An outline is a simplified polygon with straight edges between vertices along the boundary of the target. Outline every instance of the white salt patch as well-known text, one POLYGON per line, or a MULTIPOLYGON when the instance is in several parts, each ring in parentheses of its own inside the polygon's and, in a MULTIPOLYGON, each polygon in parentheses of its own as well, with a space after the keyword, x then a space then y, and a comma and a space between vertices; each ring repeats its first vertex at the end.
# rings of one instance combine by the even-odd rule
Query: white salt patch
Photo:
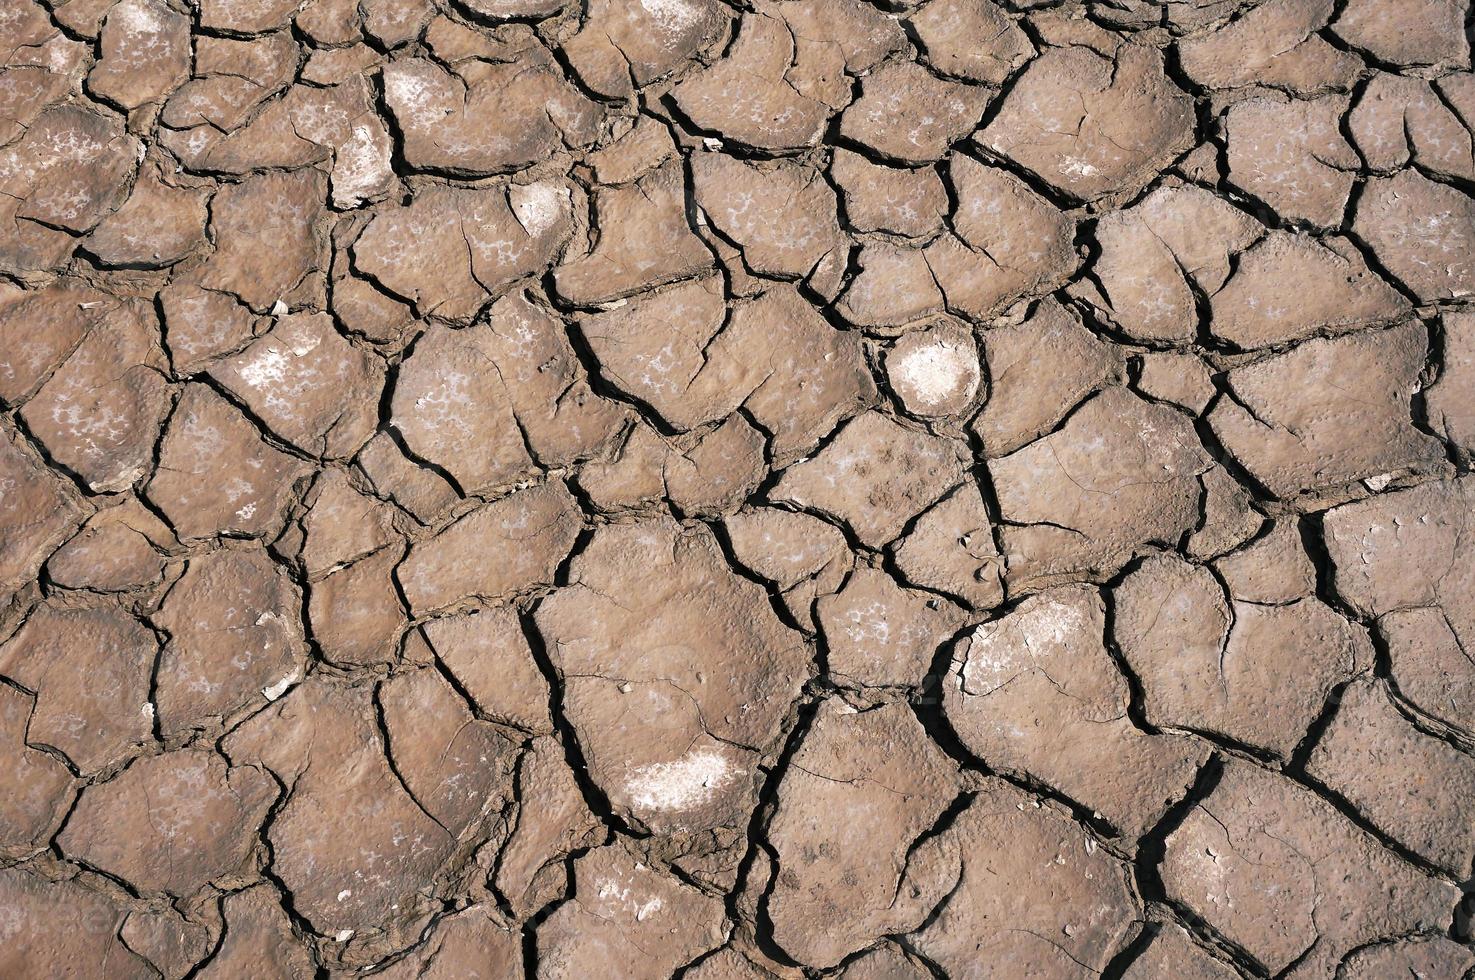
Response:
POLYGON ((657 763, 637 768, 627 782, 626 787, 636 805, 659 810, 684 810, 708 802, 718 790, 733 780, 732 764, 718 751, 708 749, 691 752, 682 758, 668 763, 657 763))
POLYGON ((239 369, 240 376, 245 383, 255 388, 262 388, 285 381, 291 359, 305 356, 319 345, 320 340, 317 336, 304 334, 296 338, 295 343, 275 343, 265 346, 258 354, 239 369))
POLYGON ((942 340, 904 353, 898 360, 893 371, 893 383, 911 393, 925 406, 937 405, 955 399, 965 401, 971 398, 976 390, 979 378, 976 354, 967 349, 942 340))
POLYGON ((1016 648, 1000 635, 1002 631, 997 623, 985 623, 976 628, 970 641, 965 662, 959 678, 959 686, 966 694, 981 695, 991 693, 999 687, 1017 671, 1016 648))
POLYGON ((117 6, 108 19, 110 27, 115 16, 125 31, 131 33, 157 34, 163 31, 162 19, 153 11, 141 3, 125 3, 117 6))
POLYGON ((528 235, 536 237, 555 225, 563 214, 568 201, 569 193, 567 189, 551 183, 536 183, 525 185, 514 185, 508 189, 508 199, 516 217, 528 235))
POLYGON ((640 5, 651 17, 657 26, 670 33, 674 33, 685 28, 699 19, 701 11, 687 0, 640 0, 640 5))
POLYGON ((1075 157, 1066 157, 1062 162, 1060 169, 1062 173, 1073 176, 1088 177, 1094 176, 1099 172, 1099 168, 1082 159, 1075 157))
POLYGON ((387 97, 390 102, 402 105, 407 115, 424 114, 429 107, 434 97, 430 83, 425 79, 412 74, 405 70, 400 70, 392 72, 385 71, 384 76, 387 97))
POLYGON ((355 207, 362 203, 384 182, 392 175, 388 142, 378 138, 376 133, 367 126, 360 125, 353 128, 351 137, 338 148, 333 171, 334 193, 340 206, 355 207))
MULTIPOLYGON (((642 921, 646 916, 662 910, 664 904, 661 898, 653 896, 644 901, 637 901, 630 888, 624 887, 609 879, 602 879, 599 884, 597 892, 599 898, 607 901, 611 899, 618 901, 621 905, 634 912, 635 921, 642 921)), ((643 869, 643 865, 636 864, 637 871, 643 869)))
POLYGON ((1085 624, 1083 613, 1073 606, 1053 601, 1044 601, 1020 609, 1005 619, 982 624, 973 633, 961 679, 963 690, 970 695, 986 695, 996 690, 1022 671, 1030 668, 1082 630, 1085 624))
POLYGON ((270 701, 274 701, 278 698, 291 686, 298 680, 298 673, 293 671, 276 682, 262 689, 263 695, 270 701))
POLYGON ((267 347, 255 358, 240 368, 240 376, 246 384, 259 388, 280 381, 284 378, 288 359, 286 352, 274 347, 267 347))

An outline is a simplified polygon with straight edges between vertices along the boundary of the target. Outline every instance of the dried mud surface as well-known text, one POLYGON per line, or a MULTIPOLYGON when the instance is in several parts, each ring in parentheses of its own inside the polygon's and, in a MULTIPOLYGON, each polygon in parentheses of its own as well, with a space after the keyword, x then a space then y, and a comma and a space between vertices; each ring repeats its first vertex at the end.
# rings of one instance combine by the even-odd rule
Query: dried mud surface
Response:
POLYGON ((1475 91, 1467 0, 3 0, 0 10, 0 976, 776 979, 1475 977, 1468 916, 1475 910, 1475 476, 1475 91))

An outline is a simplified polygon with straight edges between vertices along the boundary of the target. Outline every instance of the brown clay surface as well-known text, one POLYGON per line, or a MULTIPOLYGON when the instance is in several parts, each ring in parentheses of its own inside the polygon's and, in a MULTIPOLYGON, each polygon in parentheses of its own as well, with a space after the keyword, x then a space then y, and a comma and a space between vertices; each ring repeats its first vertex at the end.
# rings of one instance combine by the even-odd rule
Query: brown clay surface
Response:
POLYGON ((1467 0, 0 0, 0 978, 646 980, 1475 978, 1475 188, 1475 91, 1467 0))

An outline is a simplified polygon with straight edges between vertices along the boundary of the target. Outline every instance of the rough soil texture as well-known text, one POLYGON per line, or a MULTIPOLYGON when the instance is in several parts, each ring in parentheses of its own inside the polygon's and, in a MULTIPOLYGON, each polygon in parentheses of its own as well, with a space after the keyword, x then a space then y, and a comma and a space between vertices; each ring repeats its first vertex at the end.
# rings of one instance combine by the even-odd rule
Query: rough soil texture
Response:
POLYGON ((1469 0, 0 0, 0 977, 263 980, 377 975, 400 980, 1111 978, 1115 980, 1475 980, 1475 93, 1469 0))

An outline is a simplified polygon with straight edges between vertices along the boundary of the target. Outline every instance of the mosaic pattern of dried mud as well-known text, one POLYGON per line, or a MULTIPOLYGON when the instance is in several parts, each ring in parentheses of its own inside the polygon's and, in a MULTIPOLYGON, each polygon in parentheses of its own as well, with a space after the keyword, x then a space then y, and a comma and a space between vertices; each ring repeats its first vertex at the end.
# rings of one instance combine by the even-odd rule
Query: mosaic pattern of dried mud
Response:
POLYGON ((1475 910, 1475 476, 1475 88, 1464 0, 0 0, 0 974, 6 977, 413 978, 1157 978, 1475 976, 1467 917, 1475 910))

